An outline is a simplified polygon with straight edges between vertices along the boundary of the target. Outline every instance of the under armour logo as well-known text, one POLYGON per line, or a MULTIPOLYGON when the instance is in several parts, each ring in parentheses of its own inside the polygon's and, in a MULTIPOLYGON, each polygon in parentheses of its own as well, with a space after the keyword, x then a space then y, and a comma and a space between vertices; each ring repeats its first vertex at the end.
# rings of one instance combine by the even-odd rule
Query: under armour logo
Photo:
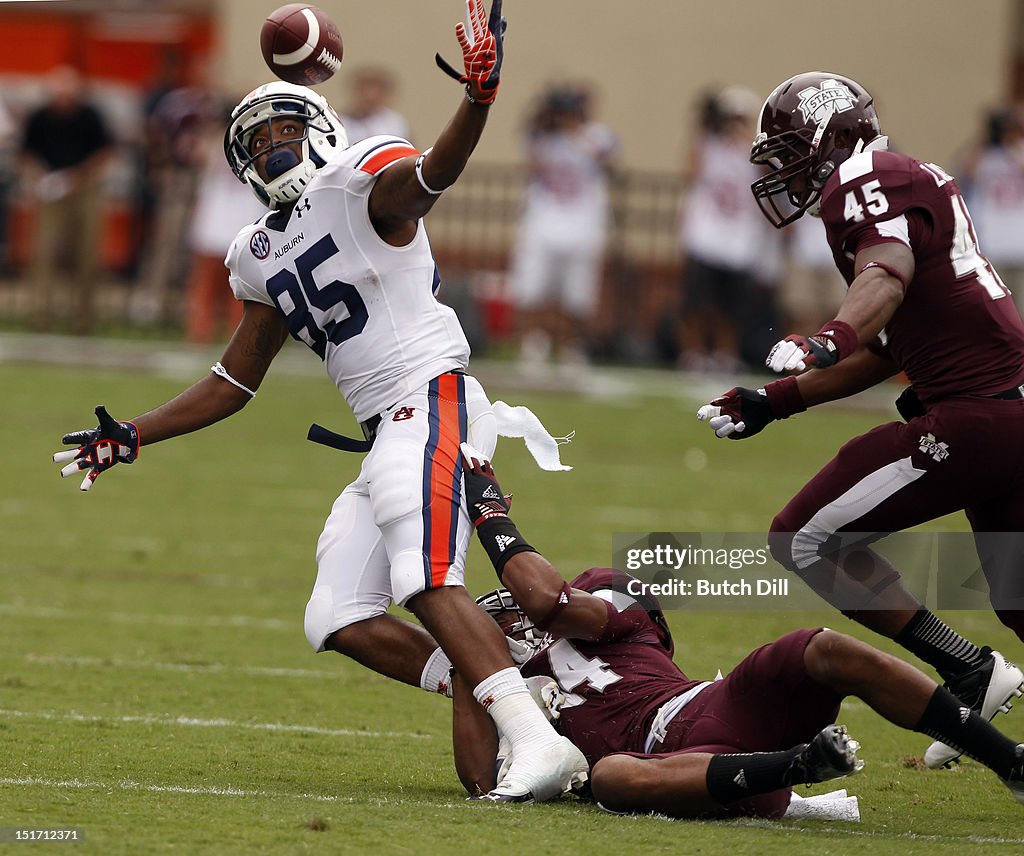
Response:
POLYGON ((500 552, 504 552, 513 542, 517 540, 514 536, 502 535, 496 535, 495 540, 500 552))
POLYGON ((482 498, 489 499, 499 500, 503 499, 501 494, 492 483, 482 492, 482 498))
POLYGON ((302 215, 302 211, 309 211, 311 207, 309 198, 304 198, 301 202, 296 205, 294 210, 297 218, 301 219, 302 215))
POLYGON ((733 780, 736 785, 745 790, 749 789, 745 775, 745 771, 741 768, 738 773, 733 780))
POLYGON ((402 421, 414 418, 414 407, 403 406, 396 411, 392 418, 392 421, 402 421))

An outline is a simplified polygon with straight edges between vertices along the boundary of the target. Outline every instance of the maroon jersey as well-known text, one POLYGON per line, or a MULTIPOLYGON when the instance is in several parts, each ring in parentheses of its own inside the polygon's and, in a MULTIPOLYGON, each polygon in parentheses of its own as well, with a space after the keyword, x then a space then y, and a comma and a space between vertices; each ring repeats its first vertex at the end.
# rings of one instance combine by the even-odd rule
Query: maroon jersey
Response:
MULTIPOLYGON (((701 682, 690 679, 676 666, 669 651, 663 645, 657 627, 645 608, 634 606, 620 610, 606 600, 608 624, 601 638, 593 642, 557 638, 521 667, 524 677, 546 675, 555 678, 568 698, 558 721, 559 730, 582 751, 591 765, 606 754, 625 751, 642 752, 653 717, 662 704, 701 682)), ((590 569, 572 581, 571 587, 611 597, 613 576, 620 581, 623 573, 609 569, 590 569)), ((616 585, 616 602, 622 603, 622 583, 616 585)))
POLYGON ((993 395, 1024 383, 1024 326, 1007 289, 980 250, 971 219, 955 180, 934 164, 924 163, 895 152, 869 151, 851 157, 832 174, 822 193, 821 213, 835 261, 848 284, 855 278, 854 259, 858 251, 886 241, 909 241, 917 267, 902 302, 880 336, 892 359, 907 373, 920 398, 927 403, 957 395, 993 395))

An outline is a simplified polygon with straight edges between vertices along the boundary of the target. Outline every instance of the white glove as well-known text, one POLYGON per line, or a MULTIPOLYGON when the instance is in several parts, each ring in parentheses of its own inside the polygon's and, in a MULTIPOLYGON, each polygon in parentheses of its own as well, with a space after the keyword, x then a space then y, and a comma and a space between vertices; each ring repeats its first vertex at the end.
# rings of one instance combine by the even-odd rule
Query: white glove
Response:
POLYGON ((776 373, 795 371, 804 371, 806 367, 805 360, 809 354, 800 344, 790 339, 784 339, 776 343, 771 350, 766 360, 766 366, 776 373))
POLYGON ((733 421, 733 417, 722 413, 722 407, 710 404, 702 406, 697 413, 698 420, 707 422, 718 438, 724 438, 734 433, 741 433, 745 430, 746 426, 742 420, 737 422, 733 421))
POLYGON ((516 665, 520 666, 527 662, 535 654, 535 649, 523 642, 514 639, 510 637, 506 637, 510 655, 516 665))
POLYGON ((560 717, 560 710, 568 698, 554 679, 549 676, 535 676, 524 679, 533 699, 550 722, 560 717))

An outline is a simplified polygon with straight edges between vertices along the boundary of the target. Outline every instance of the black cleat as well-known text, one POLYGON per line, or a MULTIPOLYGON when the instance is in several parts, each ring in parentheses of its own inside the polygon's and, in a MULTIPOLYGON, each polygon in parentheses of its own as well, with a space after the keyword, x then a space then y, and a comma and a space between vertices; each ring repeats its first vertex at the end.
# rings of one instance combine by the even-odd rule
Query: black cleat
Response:
POLYGON ((863 768, 864 762, 855 755, 860 747, 859 742, 849 737, 846 726, 830 725, 824 729, 807 744, 794 760, 791 770, 791 780, 794 784, 803 783, 809 784, 822 782, 856 773, 863 768))
MULTIPOLYGON (((947 682, 944 687, 965 705, 985 719, 990 720, 999 712, 1008 713, 1015 698, 1021 696, 1024 689, 1024 673, 1014 664, 1006 660, 1000 653, 984 647, 981 651, 985 658, 983 664, 947 682)), ((924 756, 925 765, 931 768, 949 767, 963 753, 937 740, 926 749, 924 756)))

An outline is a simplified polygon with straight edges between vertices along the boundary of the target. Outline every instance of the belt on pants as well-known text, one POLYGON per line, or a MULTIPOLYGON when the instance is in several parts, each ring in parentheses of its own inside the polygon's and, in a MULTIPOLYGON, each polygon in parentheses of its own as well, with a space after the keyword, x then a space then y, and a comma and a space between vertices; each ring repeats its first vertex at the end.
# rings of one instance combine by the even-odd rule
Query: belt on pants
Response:
MULTIPOLYGON (((370 451, 383 417, 391 408, 383 412, 374 415, 360 423, 360 427, 364 436, 363 440, 348 437, 332 431, 316 423, 311 425, 307 434, 307 439, 326 446, 344 451, 364 453, 370 451)), ((454 369, 443 374, 454 374, 465 375, 464 371, 460 369, 454 369)))
POLYGON ((1024 399, 1024 384, 1021 385, 987 397, 996 399, 1007 400, 1017 400, 1024 399))

